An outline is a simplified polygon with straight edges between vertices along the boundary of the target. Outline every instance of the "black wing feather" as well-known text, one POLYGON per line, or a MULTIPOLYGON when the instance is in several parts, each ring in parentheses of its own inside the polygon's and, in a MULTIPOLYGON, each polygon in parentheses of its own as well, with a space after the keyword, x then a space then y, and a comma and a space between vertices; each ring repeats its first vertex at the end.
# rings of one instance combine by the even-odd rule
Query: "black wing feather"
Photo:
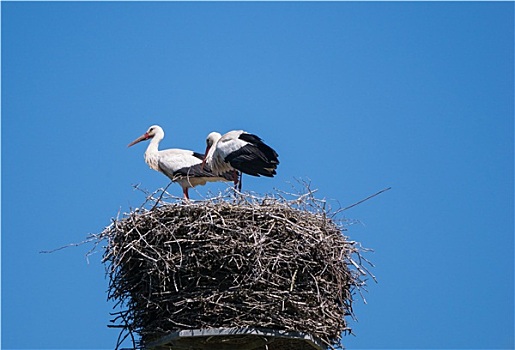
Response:
POLYGON ((273 177, 276 173, 275 169, 279 163, 277 152, 265 143, 256 135, 246 133, 242 133, 239 137, 240 139, 249 143, 249 144, 230 154, 225 159, 225 161, 230 163, 234 168, 246 174, 254 176, 262 176, 273 177))
POLYGON ((176 181, 182 178, 187 177, 222 177, 228 180, 233 180, 230 174, 215 175, 210 170, 206 168, 202 169, 202 164, 197 164, 189 167, 185 167, 175 170, 175 171, 164 163, 160 162, 158 164, 160 170, 166 175, 173 181, 176 181))
POLYGON ((206 155, 197 152, 193 152, 193 156, 201 160, 204 160, 205 156, 206 155))

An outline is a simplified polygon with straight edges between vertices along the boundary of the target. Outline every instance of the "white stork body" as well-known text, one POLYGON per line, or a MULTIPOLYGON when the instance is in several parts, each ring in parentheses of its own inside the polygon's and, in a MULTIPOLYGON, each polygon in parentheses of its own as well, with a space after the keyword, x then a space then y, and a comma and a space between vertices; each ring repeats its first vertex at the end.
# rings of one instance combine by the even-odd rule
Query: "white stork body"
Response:
MULTIPOLYGON (((214 174, 220 175, 229 172, 239 172, 254 176, 262 176, 273 177, 276 173, 276 169, 279 162, 277 153, 257 136, 246 132, 242 130, 234 130, 222 135, 217 132, 213 132, 208 135, 206 139, 207 146, 204 161, 214 174)), ((233 175, 233 181, 237 182, 233 175)))
POLYGON ((186 200, 189 200, 188 189, 200 185, 204 185, 208 182, 221 181, 232 181, 231 175, 221 173, 216 175, 207 169, 202 169, 203 155, 189 150, 177 149, 158 150, 159 142, 164 138, 164 131, 159 125, 154 125, 149 128, 147 132, 129 144, 128 147, 145 140, 151 139, 151 140, 144 155, 145 161, 151 169, 161 172, 173 181, 178 183, 183 188, 183 195, 186 200))

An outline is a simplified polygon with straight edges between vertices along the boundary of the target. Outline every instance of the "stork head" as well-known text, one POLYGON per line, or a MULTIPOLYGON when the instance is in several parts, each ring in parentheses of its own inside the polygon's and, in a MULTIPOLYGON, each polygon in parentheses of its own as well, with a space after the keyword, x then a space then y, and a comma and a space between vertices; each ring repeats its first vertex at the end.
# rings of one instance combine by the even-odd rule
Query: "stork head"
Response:
POLYGON ((202 169, 204 169, 204 166, 206 161, 208 157, 208 154, 210 150, 221 137, 222 137, 220 133, 216 132, 212 132, 207 136, 206 141, 206 148, 203 161, 202 164, 202 169))
POLYGON ((207 156, 207 151, 221 138, 221 134, 217 132, 212 132, 207 136, 206 141, 206 154, 207 156))
POLYGON ((146 132, 128 145, 128 147, 130 147, 142 141, 148 140, 155 137, 156 135, 160 135, 158 136, 161 140, 164 136, 164 132, 162 128, 160 126, 156 125, 152 125, 146 132))

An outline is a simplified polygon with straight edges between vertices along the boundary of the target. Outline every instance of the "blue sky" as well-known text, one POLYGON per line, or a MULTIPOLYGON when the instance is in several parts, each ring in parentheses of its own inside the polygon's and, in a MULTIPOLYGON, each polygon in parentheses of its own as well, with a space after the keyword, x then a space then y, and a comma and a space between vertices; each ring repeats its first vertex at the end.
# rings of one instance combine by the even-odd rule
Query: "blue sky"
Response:
MULTIPOLYGON (((346 206, 390 185, 393 189, 344 213, 344 217, 362 222, 349 228, 348 235, 376 252, 368 254, 379 282, 369 284, 366 306, 358 299, 354 308, 359 322, 350 322, 357 336, 343 337, 347 348, 514 348, 513 130, 514 102, 514 2, 453 2, 302 2, 204 3, 182 2, 2 2, 2 290, 2 347, 6 349, 113 349, 118 333, 108 327, 112 304, 106 301, 107 284, 100 252, 85 260, 88 247, 70 248, 47 255, 38 252, 82 240, 90 233, 100 232, 118 212, 141 205, 145 196, 132 188, 133 183, 152 190, 168 185, 167 179, 143 163, 144 144, 127 149, 126 145, 153 124, 160 124, 167 134, 161 145, 203 151, 208 132, 244 129, 259 135, 279 152, 281 162, 275 179, 245 178, 244 189, 264 194, 278 189, 289 190, 296 178, 310 179, 319 197, 346 206)), ((190 192, 198 200, 208 192, 224 189, 226 185, 211 185, 190 192)), ((172 185, 168 190, 180 197, 180 186, 172 185)))

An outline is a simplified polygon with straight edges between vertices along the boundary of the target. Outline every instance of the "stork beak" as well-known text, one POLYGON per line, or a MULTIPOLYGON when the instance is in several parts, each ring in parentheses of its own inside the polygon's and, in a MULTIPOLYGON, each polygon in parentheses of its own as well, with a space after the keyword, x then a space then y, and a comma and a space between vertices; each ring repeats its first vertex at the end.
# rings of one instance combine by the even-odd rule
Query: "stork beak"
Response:
POLYGON ((201 169, 204 170, 205 165, 207 156, 210 148, 210 146, 207 146, 205 151, 203 160, 201 165, 201 169))
POLYGON ((147 140, 151 137, 147 134, 149 133, 146 133, 144 134, 129 144, 128 144, 127 148, 128 147, 134 146, 133 145, 145 140, 147 140))

